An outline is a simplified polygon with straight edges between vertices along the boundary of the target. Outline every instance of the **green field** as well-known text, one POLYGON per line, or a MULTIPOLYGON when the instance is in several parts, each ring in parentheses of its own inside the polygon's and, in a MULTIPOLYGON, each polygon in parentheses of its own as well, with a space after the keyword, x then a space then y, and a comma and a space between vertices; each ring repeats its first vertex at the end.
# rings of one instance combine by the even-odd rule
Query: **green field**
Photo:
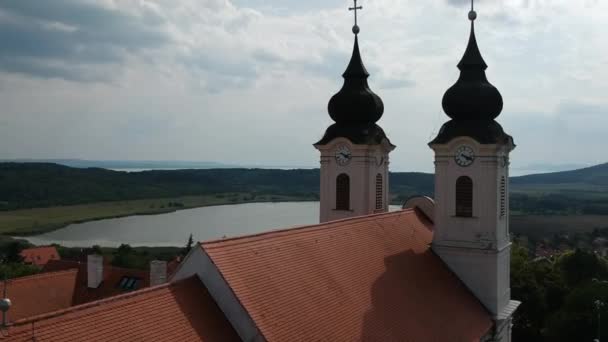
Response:
POLYGON ((521 193, 531 195, 536 195, 557 194, 573 196, 580 196, 585 199, 590 198, 608 198, 608 186, 604 185, 599 185, 580 183, 570 183, 566 184, 543 184, 521 185, 511 185, 511 191, 515 193, 521 193))
POLYGON ((588 233, 596 229, 608 228, 608 216, 604 215, 512 215, 510 219, 510 229, 512 233, 517 234, 525 235, 531 238, 538 239, 545 237, 550 237, 555 234, 566 233, 588 233))
POLYGON ((240 193, 221 194, 200 196, 187 196, 171 198, 104 202, 87 204, 42 208, 24 209, 8 211, 0 211, 0 234, 21 236, 39 234, 64 227, 69 224, 102 219, 138 215, 160 214, 182 209, 216 205, 257 202, 294 201, 316 200, 312 198, 277 195, 262 195, 256 196, 240 193))

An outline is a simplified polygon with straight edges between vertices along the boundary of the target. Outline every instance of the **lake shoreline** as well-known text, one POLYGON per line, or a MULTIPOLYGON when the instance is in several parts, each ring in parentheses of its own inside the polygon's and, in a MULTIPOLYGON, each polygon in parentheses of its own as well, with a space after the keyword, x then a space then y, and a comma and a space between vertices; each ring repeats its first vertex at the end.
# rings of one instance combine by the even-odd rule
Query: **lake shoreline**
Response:
POLYGON ((10 222, 0 226, 0 235, 7 237, 19 238, 36 236, 61 229, 73 224, 78 224, 103 220, 139 216, 149 216, 166 214, 184 210, 215 206, 248 204, 253 203, 307 202, 319 201, 318 199, 307 197, 268 195, 260 199, 249 199, 246 195, 238 194, 237 195, 218 197, 220 195, 208 196, 189 196, 173 198, 147 199, 124 201, 118 201, 100 202, 69 206, 61 206, 42 208, 32 208, 0 212, 0 223, 3 223, 3 217, 10 217, 33 216, 27 218, 34 223, 31 227, 10 227, 10 222), (82 217, 58 219, 58 222, 45 221, 45 216, 51 216, 53 211, 74 212, 89 210, 98 207, 104 207, 104 213, 93 213, 82 217), (155 202, 152 208, 148 203, 145 208, 131 209, 137 202, 155 202), (185 201, 185 199, 199 199, 199 201, 185 201), (107 209, 116 205, 116 210, 107 209), (217 200, 208 201, 212 197, 217 200), (184 202, 193 204, 183 204, 184 202))
MULTIPOLYGON (((34 245, 46 245, 55 244, 68 247, 89 247, 93 245, 108 247, 116 247, 124 243, 132 246, 163 247, 176 247, 182 245, 191 233, 198 242, 231 237, 243 236, 268 231, 318 223, 319 203, 316 199, 296 198, 263 198, 242 197, 239 201, 233 195, 208 198, 182 198, 183 202, 175 202, 176 199, 162 199, 100 204, 83 206, 26 210, 24 214, 50 219, 59 214, 72 214, 72 216, 60 216, 61 224, 57 219, 52 229, 38 225, 34 230, 26 225, 15 234, 11 234, 12 238, 25 240, 34 245), (33 230, 34 234, 24 234, 33 230)), ((510 232, 515 235, 524 235, 533 239, 573 232, 589 232, 595 229, 608 228, 608 216, 596 215, 577 215, 573 216, 551 215, 511 215, 511 223, 510 232)), ((399 210, 401 206, 391 205, 389 210, 399 210)), ((8 235, 0 235, 0 238, 11 239, 8 235)), ((0 213, 0 227, 3 222, 0 213)), ((19 217, 11 217, 18 221, 19 217)))
POLYGON ((258 201, 246 203, 234 203, 201 207, 188 210, 176 210, 168 215, 136 215, 114 219, 101 220, 71 225, 62 229, 39 235, 26 236, 14 235, 13 238, 22 239, 33 245, 48 245, 55 244, 66 247, 84 248, 96 245, 103 247, 117 247, 124 243, 134 247, 173 247, 182 246, 191 234, 196 241, 206 241, 232 237, 244 236, 272 230, 276 230, 318 223, 319 201, 294 200, 287 202, 258 201))

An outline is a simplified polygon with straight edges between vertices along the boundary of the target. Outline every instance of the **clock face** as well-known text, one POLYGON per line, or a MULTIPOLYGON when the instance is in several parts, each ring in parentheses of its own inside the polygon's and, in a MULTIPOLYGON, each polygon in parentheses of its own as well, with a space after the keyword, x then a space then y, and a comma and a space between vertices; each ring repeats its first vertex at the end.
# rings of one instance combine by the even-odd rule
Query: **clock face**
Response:
POLYGON ((345 165, 349 163, 352 158, 352 156, 351 152, 348 147, 343 145, 344 146, 339 146, 336 151, 335 157, 338 164, 341 165, 345 165))
POLYGON ((465 167, 471 165, 474 161, 475 158, 473 149, 469 146, 465 145, 461 145, 463 146, 458 147, 455 154, 454 158, 456 163, 460 166, 465 167))

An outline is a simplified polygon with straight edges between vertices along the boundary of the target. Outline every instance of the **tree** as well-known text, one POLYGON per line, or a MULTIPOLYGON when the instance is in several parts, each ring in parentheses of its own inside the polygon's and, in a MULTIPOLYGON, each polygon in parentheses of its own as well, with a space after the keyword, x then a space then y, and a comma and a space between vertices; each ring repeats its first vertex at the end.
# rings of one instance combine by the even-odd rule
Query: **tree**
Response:
POLYGON ((104 255, 103 254, 101 247, 98 245, 93 245, 91 248, 91 252, 94 254, 100 255, 104 255))
MULTIPOLYGON (((567 296, 561 309, 557 312, 549 317, 547 321, 545 334, 547 341, 591 341, 597 337, 598 327, 598 320, 597 309, 594 303, 598 300, 604 303, 608 303, 608 282, 595 280, 589 280, 575 289, 567 296)), ((604 328, 601 334, 600 340, 608 339, 608 312, 605 306, 598 309, 601 310, 601 326, 604 328)))
POLYGON ((12 241, 8 243, 2 252, 2 263, 19 263, 23 262, 23 258, 20 253, 24 249, 28 247, 28 244, 19 240, 15 240, 17 241, 12 241))
POLYGON ((561 256, 558 261, 558 264, 562 272, 567 285, 572 288, 577 286, 580 283, 593 278, 601 279, 605 279, 608 273, 608 267, 605 260, 602 259, 592 252, 579 249, 577 249, 572 253, 567 253, 561 256))
POLYGON ((128 268, 138 268, 139 266, 138 259, 136 253, 130 245, 126 244, 121 244, 115 252, 112 261, 112 265, 114 266, 128 268))
POLYGON ((11 279, 25 276, 35 274, 40 272, 39 268, 33 265, 28 265, 20 263, 4 263, 0 265, 0 280, 11 279))
POLYGON ((513 341, 537 341, 541 340, 541 331, 544 319, 543 315, 546 311, 545 292, 535 273, 538 270, 532 260, 530 260, 528 251, 525 247, 518 243, 514 243, 512 248, 511 267, 511 287, 512 297, 523 302, 518 309, 514 318, 513 337, 513 341))
POLYGON ((186 245, 182 253, 183 256, 187 255, 191 249, 193 245, 194 241, 193 240, 193 236, 194 235, 190 234, 186 245))

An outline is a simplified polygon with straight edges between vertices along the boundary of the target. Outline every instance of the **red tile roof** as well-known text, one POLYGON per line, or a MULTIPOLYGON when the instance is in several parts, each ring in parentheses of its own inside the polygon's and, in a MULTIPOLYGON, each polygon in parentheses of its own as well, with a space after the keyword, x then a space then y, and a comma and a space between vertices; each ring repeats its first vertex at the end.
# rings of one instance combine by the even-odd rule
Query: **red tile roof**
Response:
POLYGON ((34 336, 36 341, 211 341, 239 341, 238 337, 199 279, 195 276, 177 282, 153 287, 39 316, 17 322, 3 331, 6 337, 0 336, 0 340, 15 341, 32 341, 34 336))
POLYGON ((35 247, 31 248, 23 249, 20 254, 24 258, 23 262, 39 266, 43 266, 50 260, 59 260, 60 258, 58 252, 54 246, 42 246, 40 247, 35 247))
POLYGON ((432 240, 432 224, 419 212, 409 209, 401 211, 355 218, 237 238, 201 243, 201 247, 209 256, 256 324, 267 341, 479 341, 491 328, 493 323, 489 314, 480 303, 429 247, 432 240))
MULTIPOLYGON (((12 322, 20 319, 70 307, 72 303, 73 294, 76 286, 77 270, 73 269, 71 270, 38 274, 9 280, 6 283, 7 289, 7 296, 13 304, 8 312, 8 320, 12 322)), ((4 291, 4 285, 0 285, 0 291, 4 291)))
POLYGON ((149 272, 140 270, 116 267, 104 264, 103 274, 104 278, 99 287, 94 289, 88 288, 87 279, 87 263, 67 260, 51 260, 43 269, 44 272, 76 268, 78 269, 78 274, 76 288, 73 300, 74 305, 81 304, 113 296, 125 293, 129 291, 118 286, 123 277, 130 277, 139 279, 136 289, 141 289, 150 286, 149 272))

